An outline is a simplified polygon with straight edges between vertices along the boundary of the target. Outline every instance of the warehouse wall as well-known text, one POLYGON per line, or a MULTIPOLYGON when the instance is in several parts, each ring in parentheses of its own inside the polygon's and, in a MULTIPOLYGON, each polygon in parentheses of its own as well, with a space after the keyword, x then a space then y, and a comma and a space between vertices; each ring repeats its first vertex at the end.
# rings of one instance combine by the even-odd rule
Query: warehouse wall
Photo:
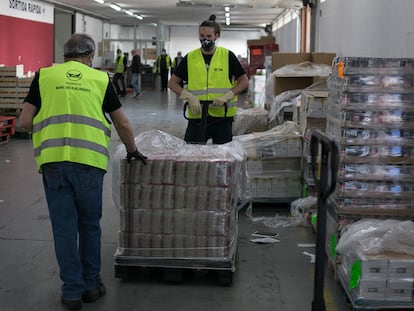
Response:
POLYGON ((315 47, 316 51, 332 51, 342 56, 399 57, 414 57, 414 20, 412 17, 414 10, 414 0, 395 0, 391 1, 387 0, 326 0, 326 2, 319 4, 316 8, 316 25, 317 31, 315 35, 315 47))
MULTIPOLYGON (((252 39, 260 39, 260 37, 265 35, 265 30, 253 29, 251 30, 242 30, 238 31, 228 30, 222 30, 221 35, 216 44, 230 49, 236 56, 240 55, 247 58, 247 40, 252 39)), ((198 37, 198 26, 171 26, 170 49, 169 48, 170 55, 175 57, 178 51, 182 51, 183 55, 196 48, 200 47, 200 43, 198 37)))
POLYGON ((71 35, 73 30, 72 29, 72 18, 73 14, 66 12, 55 10, 55 17, 54 30, 55 34, 59 34, 54 36, 54 63, 62 63, 64 60, 64 56, 63 45, 71 35))
POLYGON ((279 52, 300 52, 300 22, 299 18, 296 18, 274 32, 274 36, 276 37, 276 41, 279 45, 279 52))
POLYGON ((34 1, 26 2, 23 1, 19 2, 0 1, 0 36, 1 40, 0 49, 0 63, 9 66, 14 66, 18 64, 24 64, 24 71, 37 71, 40 67, 49 66, 53 63, 53 6, 34 1))

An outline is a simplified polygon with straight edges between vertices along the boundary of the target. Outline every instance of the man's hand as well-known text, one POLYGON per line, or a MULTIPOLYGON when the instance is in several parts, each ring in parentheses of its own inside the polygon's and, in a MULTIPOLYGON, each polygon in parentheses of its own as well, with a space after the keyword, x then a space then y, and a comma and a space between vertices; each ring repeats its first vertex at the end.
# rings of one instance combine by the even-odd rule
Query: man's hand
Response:
POLYGON ((213 101, 213 105, 220 106, 222 106, 233 98, 236 95, 233 93, 234 92, 230 90, 222 96, 214 99, 213 101))
POLYGON ((181 93, 179 98, 185 100, 187 100, 190 107, 191 111, 194 115, 200 114, 201 112, 201 105, 199 99, 195 96, 186 90, 184 89, 181 93))
POLYGON ((142 161, 144 165, 146 165, 146 161, 147 157, 142 154, 136 149, 134 152, 127 152, 127 162, 130 163, 131 159, 135 159, 140 160, 142 161))

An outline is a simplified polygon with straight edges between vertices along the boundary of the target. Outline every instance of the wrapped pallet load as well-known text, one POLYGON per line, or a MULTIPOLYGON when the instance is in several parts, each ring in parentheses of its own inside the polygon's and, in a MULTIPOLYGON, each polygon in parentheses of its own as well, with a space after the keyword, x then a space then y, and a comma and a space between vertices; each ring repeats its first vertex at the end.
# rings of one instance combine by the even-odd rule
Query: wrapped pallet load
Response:
POLYGON ((113 198, 120 211, 120 219, 119 242, 115 257, 119 264, 136 260, 137 264, 151 265, 158 259, 163 259, 162 265, 191 267, 203 263, 207 266, 211 263, 231 263, 234 271, 234 256, 237 240, 237 203, 244 195, 246 184, 245 152, 242 146, 236 142, 220 145, 198 145, 186 144, 183 140, 158 130, 144 132, 136 138, 136 143, 148 158, 146 166, 139 161, 128 163, 126 159, 121 158, 122 150, 118 150, 113 162, 113 198))
POLYGON ((341 255, 341 262, 338 269, 339 278, 355 304, 375 307, 380 306, 401 307, 413 309, 413 301, 412 290, 414 282, 414 245, 412 237, 414 233, 414 224, 411 220, 402 221, 391 219, 362 219, 349 225, 344 228, 336 248, 341 255))
POLYGON ((302 170, 301 166, 302 158, 302 140, 299 126, 294 122, 288 121, 283 124, 264 132, 258 132, 234 137, 234 140, 240 143, 247 151, 247 167, 249 182, 250 197, 253 202, 281 201, 286 202, 290 202, 300 197, 302 193, 302 170))

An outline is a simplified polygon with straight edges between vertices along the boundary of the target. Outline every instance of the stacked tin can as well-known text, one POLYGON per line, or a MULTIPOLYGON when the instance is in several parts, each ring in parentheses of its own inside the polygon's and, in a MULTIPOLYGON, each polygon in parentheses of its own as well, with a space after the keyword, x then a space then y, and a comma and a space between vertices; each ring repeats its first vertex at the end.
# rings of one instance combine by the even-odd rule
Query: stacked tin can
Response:
POLYGON ((333 74, 329 81, 330 112, 328 117, 327 132, 338 139, 341 155, 339 178, 336 200, 337 212, 349 214, 366 214, 391 216, 414 215, 412 210, 414 194, 414 178, 412 174, 414 170, 414 146, 413 142, 414 132, 414 59, 370 58, 344 57, 335 59, 333 74))
MULTIPOLYGON (((327 254, 331 259, 336 256, 335 249, 336 241, 339 236, 339 229, 357 219, 370 218, 390 218, 405 219, 414 217, 414 143, 414 59, 350 57, 337 57, 333 62, 333 72, 328 81, 329 97, 329 108, 326 132, 337 139, 340 151, 340 158, 337 189, 331 200, 331 209, 328 213, 328 221, 327 254)), ((346 288, 351 288, 349 277, 351 267, 342 262, 338 271, 346 288)), ((369 296, 364 292, 360 292, 361 287, 355 287, 351 290, 356 299, 363 299, 369 296)), ((391 298, 384 292, 383 299, 394 300, 407 300, 407 298, 395 296, 391 298)), ((414 272, 409 282, 413 284, 414 272)), ((386 278, 383 282, 390 282, 386 278)))
POLYGON ((121 159, 120 174, 120 220, 119 243, 116 256, 128 256, 154 258, 226 260, 233 255, 237 239, 237 214, 238 188, 240 184, 240 173, 245 167, 244 160, 236 159, 228 155, 222 157, 208 153, 208 148, 222 148, 218 146, 210 146, 184 145, 185 151, 181 150, 164 155, 148 152, 149 158, 146 165, 139 161, 132 161, 128 164, 125 159, 121 159))

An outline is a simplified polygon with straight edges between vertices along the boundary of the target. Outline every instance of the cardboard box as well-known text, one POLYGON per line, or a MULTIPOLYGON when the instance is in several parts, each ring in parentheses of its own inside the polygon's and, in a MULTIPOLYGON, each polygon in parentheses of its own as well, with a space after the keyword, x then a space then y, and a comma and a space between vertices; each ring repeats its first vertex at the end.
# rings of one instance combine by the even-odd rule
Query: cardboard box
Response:
POLYGON ((273 177, 265 177, 251 178, 250 183, 250 191, 252 199, 261 199, 265 198, 270 199, 297 198, 301 197, 302 193, 302 178, 296 177, 275 176, 273 177))
POLYGON ((400 259, 391 259, 389 260, 388 273, 388 278, 403 279, 410 278, 414 278, 414 262, 411 258, 411 260, 407 259, 408 260, 400 259))
POLYGON ((312 61, 312 57, 310 53, 294 53, 278 52, 274 52, 276 53, 272 53, 272 71, 274 71, 280 68, 290 64, 297 64, 306 61, 312 61))
POLYGON ((316 52, 318 53, 312 53, 312 62, 315 64, 325 64, 331 66, 332 66, 332 62, 336 55, 335 53, 320 53, 316 52))
POLYGON ((386 279, 361 279, 358 287, 354 289, 354 293, 359 298, 357 299, 372 300, 381 300, 381 301, 385 299, 386 285, 386 279))
MULTIPOLYGON (((298 64, 307 61, 312 62, 315 64, 325 64, 331 66, 333 60, 336 55, 335 53, 296 53, 274 52, 272 55, 272 72, 287 65, 298 64)), ((321 77, 297 77, 299 76, 290 77, 284 76, 286 77, 275 77, 274 91, 274 95, 277 95, 283 92, 291 90, 299 89, 303 89, 311 85, 321 77)))
POLYGON ((298 171, 296 172, 301 172, 301 162, 302 158, 296 157, 298 158, 292 157, 278 157, 280 158, 257 160, 247 160, 247 169, 250 176, 253 177, 266 175, 268 176, 277 174, 281 172, 288 171, 293 172, 298 171))
POLYGON ((412 301, 413 299, 412 295, 413 287, 413 279, 409 278, 411 279, 391 279, 387 280, 387 285, 386 289, 385 298, 388 301, 412 301))
POLYGON ((247 45, 248 47, 256 45, 260 45, 275 44, 276 40, 275 37, 271 36, 261 36, 261 38, 259 39, 255 39, 247 40, 247 45))

